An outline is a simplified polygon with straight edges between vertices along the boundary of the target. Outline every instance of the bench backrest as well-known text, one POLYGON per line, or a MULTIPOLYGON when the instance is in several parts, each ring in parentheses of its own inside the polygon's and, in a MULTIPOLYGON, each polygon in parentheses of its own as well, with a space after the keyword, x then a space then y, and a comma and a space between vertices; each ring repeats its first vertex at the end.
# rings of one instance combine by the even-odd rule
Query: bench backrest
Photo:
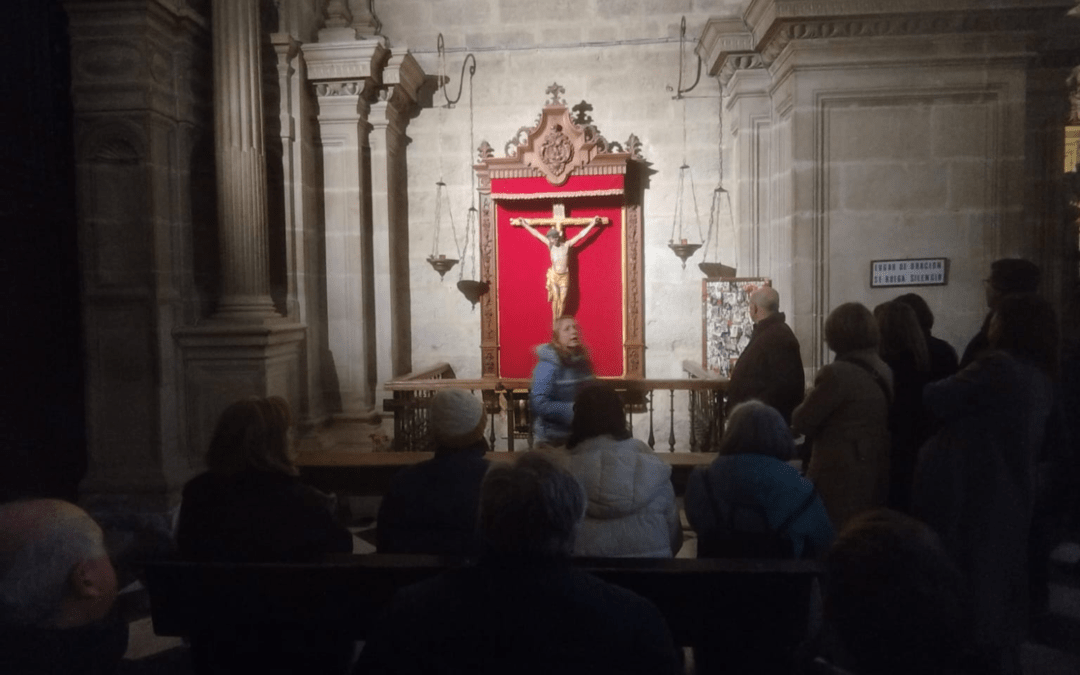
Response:
MULTIPOLYGON (((151 562, 144 565, 154 630, 158 635, 187 636, 200 631, 228 630, 237 626, 302 626, 308 629, 323 627, 326 632, 363 640, 398 588, 428 578, 464 561, 431 556, 378 554, 340 557, 323 564, 255 564, 151 562)), ((664 614, 677 644, 691 645, 718 635, 758 634, 766 629, 773 638, 785 644, 797 644, 807 633, 814 581, 821 569, 814 561, 695 559, 634 559, 576 558, 574 564, 606 580, 632 590, 654 602, 664 614)))

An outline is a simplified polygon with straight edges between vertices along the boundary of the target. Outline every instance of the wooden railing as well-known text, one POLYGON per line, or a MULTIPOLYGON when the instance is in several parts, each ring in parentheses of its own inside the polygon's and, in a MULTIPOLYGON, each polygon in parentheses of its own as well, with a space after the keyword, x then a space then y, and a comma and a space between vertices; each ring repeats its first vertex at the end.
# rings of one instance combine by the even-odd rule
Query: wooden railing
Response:
MULTIPOLYGON (((657 437, 666 433, 666 446, 662 451, 714 452, 723 430, 723 403, 727 380, 710 375, 692 362, 683 362, 686 379, 608 380, 622 396, 630 428, 652 448, 657 449, 657 437), (657 401, 657 391, 667 393, 667 402, 661 394, 657 401), (682 399, 677 409, 676 398, 682 399)), ((495 450, 500 431, 505 434, 505 451, 520 449, 519 441, 524 441, 527 448, 533 446, 531 417, 527 400, 532 380, 525 378, 456 379, 449 365, 441 364, 385 383, 385 389, 393 392, 393 398, 384 401, 384 410, 393 413, 395 434, 393 445, 394 451, 422 451, 428 449, 427 430, 427 408, 435 391, 445 388, 458 388, 481 392, 489 418, 488 439, 495 450)))
POLYGON ((431 367, 409 373, 387 383, 386 389, 393 391, 393 399, 384 401, 384 411, 393 411, 394 423, 394 436, 392 448, 396 451, 409 451, 424 450, 425 440, 427 436, 427 420, 426 409, 434 392, 440 386, 420 386, 419 383, 438 383, 444 380, 457 382, 453 368, 448 363, 439 363, 431 367))

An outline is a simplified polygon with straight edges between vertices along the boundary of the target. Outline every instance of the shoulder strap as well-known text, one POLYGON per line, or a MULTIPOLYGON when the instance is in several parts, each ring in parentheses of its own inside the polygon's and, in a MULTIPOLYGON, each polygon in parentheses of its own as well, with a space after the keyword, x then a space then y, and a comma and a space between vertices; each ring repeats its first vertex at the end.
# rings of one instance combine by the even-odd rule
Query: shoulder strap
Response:
POLYGON ((798 508, 793 511, 777 528, 777 532, 784 532, 810 507, 817 495, 816 487, 811 484, 812 488, 809 495, 805 499, 798 508))
POLYGON ((887 382, 878 371, 868 364, 860 360, 843 356, 836 359, 842 361, 858 366, 869 374, 883 391, 887 402, 891 402, 893 398, 891 390, 887 382))

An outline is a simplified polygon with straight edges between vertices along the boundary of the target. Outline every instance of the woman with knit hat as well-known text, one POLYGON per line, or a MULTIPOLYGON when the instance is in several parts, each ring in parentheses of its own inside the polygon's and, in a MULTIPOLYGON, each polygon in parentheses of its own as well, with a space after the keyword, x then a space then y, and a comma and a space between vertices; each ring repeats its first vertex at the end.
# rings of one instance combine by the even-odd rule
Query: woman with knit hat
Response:
POLYGON ((402 470, 393 480, 381 503, 377 519, 377 548, 379 553, 416 553, 450 555, 474 555, 480 553, 476 525, 480 484, 490 464, 484 457, 489 447, 483 436, 487 418, 481 400, 470 392, 462 389, 443 389, 432 397, 428 413, 429 438, 435 454, 434 458, 402 470))

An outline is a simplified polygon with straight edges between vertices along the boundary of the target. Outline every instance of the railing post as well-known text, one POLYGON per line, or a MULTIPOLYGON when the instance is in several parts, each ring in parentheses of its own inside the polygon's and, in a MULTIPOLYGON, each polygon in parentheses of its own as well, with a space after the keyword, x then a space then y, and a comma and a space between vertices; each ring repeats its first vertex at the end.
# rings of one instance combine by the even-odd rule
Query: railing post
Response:
POLYGON ((669 451, 674 452, 676 441, 674 431, 674 389, 669 389, 670 397, 670 406, 669 429, 669 451))
POLYGON ((648 396, 649 420, 649 429, 648 444, 651 449, 655 450, 654 421, 653 415, 654 411, 654 407, 653 403, 654 391, 649 389, 648 396))
POLYGON ((695 416, 698 400, 697 392, 694 390, 688 390, 690 425, 690 437, 689 444, 691 452, 697 452, 697 443, 695 431, 695 416))
POLYGON ((507 452, 514 452, 515 439, 517 424, 517 410, 513 398, 512 390, 503 390, 502 395, 506 405, 507 415, 507 452))

